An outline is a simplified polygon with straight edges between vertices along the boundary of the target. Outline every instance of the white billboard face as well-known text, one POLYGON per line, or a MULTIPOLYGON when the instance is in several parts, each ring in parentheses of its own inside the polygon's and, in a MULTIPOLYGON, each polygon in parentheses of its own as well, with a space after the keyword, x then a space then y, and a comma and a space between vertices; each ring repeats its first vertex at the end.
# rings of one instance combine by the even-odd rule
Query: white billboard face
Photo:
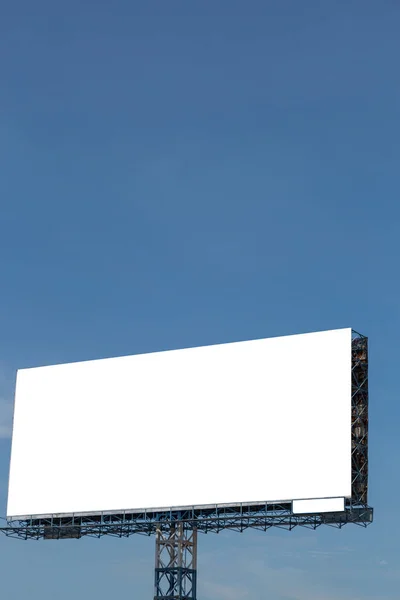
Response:
POLYGON ((21 370, 17 380, 7 514, 9 518, 57 514, 72 514, 157 508, 347 497, 351 496, 351 329, 323 332, 21 370))

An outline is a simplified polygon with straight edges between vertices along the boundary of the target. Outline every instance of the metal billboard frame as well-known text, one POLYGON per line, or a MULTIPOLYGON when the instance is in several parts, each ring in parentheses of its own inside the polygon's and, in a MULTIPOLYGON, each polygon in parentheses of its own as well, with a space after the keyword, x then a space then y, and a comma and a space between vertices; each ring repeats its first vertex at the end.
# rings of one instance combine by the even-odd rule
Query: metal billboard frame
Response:
POLYGON ((107 535, 120 538, 138 534, 149 536, 156 535, 155 599, 196 599, 196 567, 197 533, 218 533, 225 530, 242 532, 248 528, 265 531, 273 527, 290 530, 300 526, 315 530, 322 525, 340 528, 350 523, 366 528, 373 520, 373 510, 368 504, 368 338, 352 330, 351 391, 351 441, 352 497, 346 500, 344 513, 292 514, 292 502, 259 504, 252 503, 228 506, 191 507, 182 509, 130 511, 69 516, 51 515, 47 518, 33 518, 8 522, 0 531, 7 536, 27 540, 77 539, 88 536, 98 538, 107 535))

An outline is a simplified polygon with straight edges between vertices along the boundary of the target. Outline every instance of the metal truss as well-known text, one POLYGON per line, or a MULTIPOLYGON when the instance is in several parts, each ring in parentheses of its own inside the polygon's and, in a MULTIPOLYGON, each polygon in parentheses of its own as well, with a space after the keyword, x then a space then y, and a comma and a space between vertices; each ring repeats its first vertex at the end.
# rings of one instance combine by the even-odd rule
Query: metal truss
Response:
POLYGON ((368 489, 368 338, 353 331, 352 348, 352 503, 355 505, 367 505, 368 489))
POLYGON ((12 521, 0 530, 6 535, 24 539, 44 539, 48 540, 72 538, 80 538, 86 536, 99 538, 106 535, 122 538, 135 534, 154 535, 159 531, 168 533, 173 525, 181 524, 187 530, 196 530, 203 533, 218 533, 227 529, 240 532, 250 529, 265 531, 273 527, 290 530, 298 526, 316 530, 321 524, 339 528, 350 523, 365 527, 371 523, 373 518, 373 509, 367 506, 355 506, 349 503, 344 512, 302 515, 293 515, 291 503, 285 504, 239 505, 231 507, 197 508, 182 510, 154 512, 128 513, 63 518, 53 517, 46 519, 33 519, 26 521, 12 521))
POLYGON ((157 528, 156 537, 155 582, 155 589, 154 600, 167 600, 171 599, 182 600, 196 600, 196 574, 197 552, 197 529, 190 530, 185 529, 182 522, 179 522, 175 525, 171 526, 170 531, 166 533, 157 528))

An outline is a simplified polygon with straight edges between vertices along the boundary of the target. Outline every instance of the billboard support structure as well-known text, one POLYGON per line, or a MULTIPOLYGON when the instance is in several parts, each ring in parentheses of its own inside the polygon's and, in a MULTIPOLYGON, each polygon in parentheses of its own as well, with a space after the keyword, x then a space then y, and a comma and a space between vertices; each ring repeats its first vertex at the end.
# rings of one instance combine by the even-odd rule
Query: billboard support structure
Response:
POLYGON ((173 524, 167 533, 158 528, 156 532, 155 582, 155 591, 154 600, 196 600, 197 532, 196 528, 190 530, 184 528, 183 523, 173 524))
POLYGON ((65 514, 50 514, 9 519, 6 526, 0 527, 0 531, 9 537, 24 539, 78 539, 86 536, 99 538, 105 535, 122 538, 137 534, 156 537, 154 588, 154 600, 196 600, 197 574, 197 533, 218 533, 225 530, 242 532, 248 528, 265 531, 273 527, 290 530, 298 526, 315 529, 322 525, 340 528, 350 523, 366 528, 373 520, 373 510, 368 504, 368 338, 352 330, 351 353, 351 497, 345 496, 344 511, 300 514, 295 513, 290 500, 278 502, 225 504, 186 506, 164 509, 152 509, 65 514))
POLYGON ((366 505, 368 492, 368 381, 368 338, 358 333, 353 331, 352 336, 352 453, 352 505, 366 505))
POLYGON ((219 533, 225 529, 242 533, 249 528, 265 532, 273 527, 289 530, 299 526, 315 530, 323 525, 340 529, 350 523, 366 528, 373 520, 373 509, 369 506, 353 506, 350 501, 346 504, 344 512, 334 513, 293 514, 291 504, 240 505, 232 507, 196 508, 191 509, 129 514, 98 515, 67 518, 55 516, 38 519, 34 518, 26 520, 8 522, 0 531, 7 536, 26 540, 30 539, 35 540, 43 539, 47 540, 78 539, 85 537, 101 538, 106 535, 119 538, 140 534, 148 536, 156 534, 157 530, 168 532, 173 524, 180 522, 188 529, 196 528, 199 533, 219 533))

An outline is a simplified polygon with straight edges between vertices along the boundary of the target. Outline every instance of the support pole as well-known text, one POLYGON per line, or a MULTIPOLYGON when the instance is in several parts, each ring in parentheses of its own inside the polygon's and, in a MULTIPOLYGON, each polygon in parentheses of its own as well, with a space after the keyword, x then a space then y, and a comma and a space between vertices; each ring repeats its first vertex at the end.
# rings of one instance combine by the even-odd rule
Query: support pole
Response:
POLYGON ((156 538, 155 577, 155 587, 154 600, 196 600, 197 536, 197 529, 190 530, 185 529, 182 523, 175 523, 167 533, 157 529, 156 538))

